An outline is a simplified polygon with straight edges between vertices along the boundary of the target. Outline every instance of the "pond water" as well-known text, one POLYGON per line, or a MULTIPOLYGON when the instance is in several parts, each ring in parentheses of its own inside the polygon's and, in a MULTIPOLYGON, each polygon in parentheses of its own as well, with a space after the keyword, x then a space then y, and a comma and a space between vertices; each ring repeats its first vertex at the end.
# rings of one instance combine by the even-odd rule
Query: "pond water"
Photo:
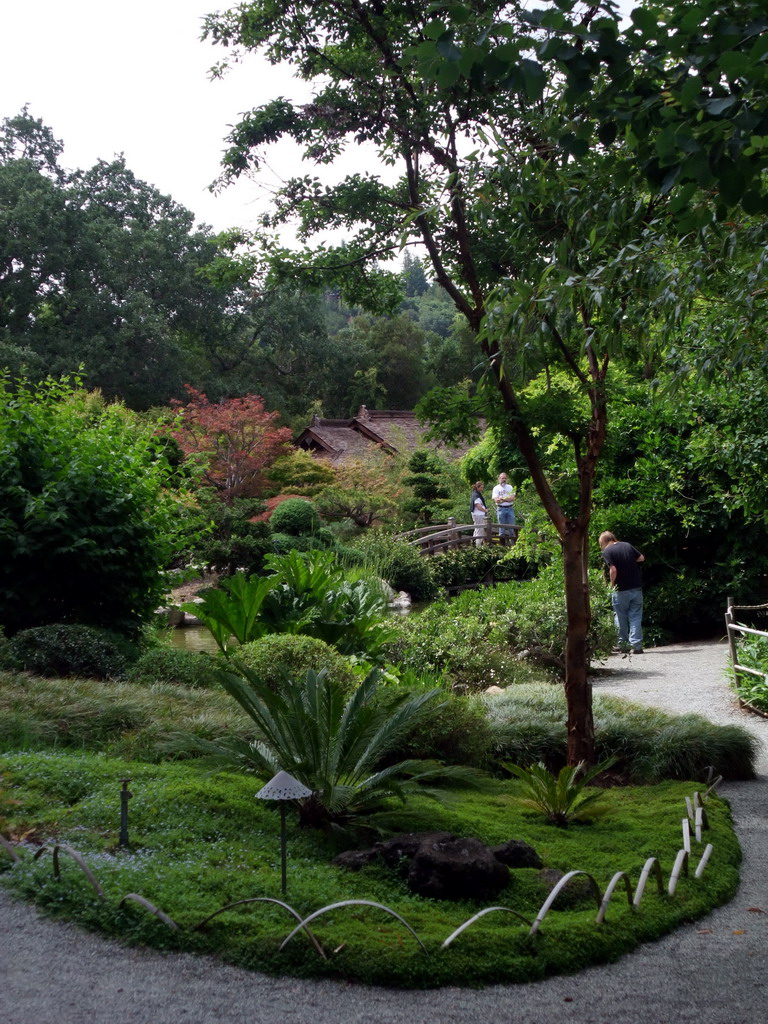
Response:
POLYGON ((208 629, 200 625, 190 625, 176 628, 170 632, 170 642, 172 647, 183 650, 194 651, 201 651, 214 654, 218 651, 218 647, 212 635, 208 629))

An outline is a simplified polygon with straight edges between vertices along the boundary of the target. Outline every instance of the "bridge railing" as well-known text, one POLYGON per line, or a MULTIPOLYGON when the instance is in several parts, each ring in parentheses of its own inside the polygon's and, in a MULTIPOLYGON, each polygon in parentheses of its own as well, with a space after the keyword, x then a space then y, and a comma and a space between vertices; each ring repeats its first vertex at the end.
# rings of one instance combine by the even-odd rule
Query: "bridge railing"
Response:
POLYGON ((419 549, 422 554, 431 556, 447 550, 472 546, 476 543, 512 546, 516 541, 520 526, 505 525, 500 527, 498 523, 491 522, 487 516, 482 526, 482 536, 475 537, 476 527, 474 523, 465 524, 457 523, 454 517, 450 517, 446 524, 434 524, 398 534, 396 539, 401 539, 419 549), (501 535, 501 529, 507 536, 501 535))

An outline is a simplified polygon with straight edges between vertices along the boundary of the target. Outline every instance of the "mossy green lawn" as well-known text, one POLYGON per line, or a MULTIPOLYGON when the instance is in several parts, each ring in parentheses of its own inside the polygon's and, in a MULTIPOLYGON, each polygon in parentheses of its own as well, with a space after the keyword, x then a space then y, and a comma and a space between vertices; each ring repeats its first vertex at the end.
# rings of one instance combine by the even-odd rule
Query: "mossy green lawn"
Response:
MULTIPOLYGON (((281 907, 253 902, 222 913, 198 932, 192 928, 224 904, 252 897, 280 898, 279 815, 254 798, 260 785, 254 778, 222 773, 204 775, 198 767, 183 763, 152 765, 114 760, 100 754, 35 751, 1 756, 0 828, 17 839, 27 834, 38 843, 64 842, 81 852, 103 887, 107 898, 101 901, 74 862, 63 857, 61 880, 53 879, 49 854, 34 861, 30 850, 14 868, 1 852, 4 884, 55 913, 132 942, 168 949, 216 953, 232 963, 272 973, 350 978, 362 982, 401 986, 472 985, 533 980, 613 959, 728 900, 736 890, 740 853, 727 805, 715 796, 706 803, 710 827, 703 838, 715 848, 702 878, 692 876, 701 846, 695 843, 690 877, 681 879, 675 896, 659 895, 650 881, 638 913, 630 911, 623 891, 616 891, 603 926, 595 925, 596 904, 583 901, 547 916, 537 937, 529 937, 527 927, 509 914, 490 914, 460 936, 447 951, 440 948, 444 939, 482 905, 432 901, 412 895, 401 878, 381 865, 350 874, 331 865, 334 849, 323 834, 298 828, 289 813, 287 901, 303 915, 343 899, 381 901, 405 917, 427 947, 426 955, 403 926, 380 910, 351 906, 320 917, 313 927, 329 956, 323 961, 300 934, 280 953, 279 945, 296 923, 281 907), (131 777, 130 826, 131 852, 117 852, 120 779, 131 777), (130 892, 142 894, 182 926, 176 933, 135 904, 117 905, 130 892)), ((548 867, 589 871, 603 891, 615 871, 625 870, 635 885, 647 857, 659 857, 666 881, 680 846, 685 797, 701 786, 679 782, 606 791, 607 814, 593 823, 559 830, 515 803, 516 782, 501 782, 493 794, 451 794, 442 805, 423 797, 412 802, 421 829, 446 829, 493 845, 514 838, 533 844, 548 867)), ((496 902, 532 920, 548 892, 535 870, 512 870, 512 882, 496 902)))

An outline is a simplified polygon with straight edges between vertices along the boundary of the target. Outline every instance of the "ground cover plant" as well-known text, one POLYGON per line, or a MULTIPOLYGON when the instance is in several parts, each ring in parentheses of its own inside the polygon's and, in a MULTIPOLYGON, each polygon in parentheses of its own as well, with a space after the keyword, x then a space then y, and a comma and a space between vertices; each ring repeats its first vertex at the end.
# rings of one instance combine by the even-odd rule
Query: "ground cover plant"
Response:
POLYGON ((731 671, 732 680, 737 693, 742 700, 758 710, 768 714, 768 637, 749 634, 745 634, 739 638, 737 645, 737 658, 739 664, 765 674, 761 677, 748 673, 731 671))
MULTIPOLYGON (((706 803, 713 855, 702 878, 682 877, 674 898, 648 890, 636 914, 616 895, 602 927, 594 926, 595 904, 581 900, 548 915, 537 938, 510 915, 489 915, 446 950, 439 949, 444 939, 482 905, 476 903, 428 900, 412 895, 396 872, 374 865, 352 874, 330 864, 334 850, 321 832, 299 828, 293 812, 288 821, 288 902, 304 915, 340 899, 364 899, 382 902, 403 916, 426 944, 426 954, 395 920, 372 908, 354 907, 319 918, 313 929, 329 955, 324 961, 300 935, 280 953, 279 944, 296 923, 279 907, 255 902, 231 908, 197 931, 193 928, 221 907, 239 899, 280 896, 279 816, 255 798, 257 780, 227 773, 203 774, 187 764, 142 765, 81 752, 36 751, 0 757, 0 829, 13 840, 27 838, 14 867, 0 850, 1 883, 51 912, 128 941, 164 949, 216 953, 234 964, 271 973, 349 978, 363 982, 402 986, 475 985, 532 980, 610 960, 731 898, 737 885, 739 853, 726 804, 715 796, 706 803), (61 879, 52 878, 50 856, 32 859, 32 851, 54 841, 70 844, 82 853, 106 893, 101 900, 72 861, 62 857, 61 879), (130 851, 117 851, 120 779, 131 776, 130 851), (134 904, 118 905, 127 892, 139 893, 180 924, 175 932, 134 904)), ((493 794, 454 794, 444 806, 419 797, 413 804, 425 829, 443 829, 495 845, 516 837, 532 844, 548 868, 588 870, 603 890, 616 869, 626 870, 635 883, 646 857, 658 856, 667 877, 681 843, 680 817, 694 784, 668 783, 652 789, 619 788, 605 792, 606 814, 595 823, 559 829, 515 804, 516 782, 499 782, 493 794)), ((534 869, 517 869, 498 902, 532 920, 549 890, 534 869)))

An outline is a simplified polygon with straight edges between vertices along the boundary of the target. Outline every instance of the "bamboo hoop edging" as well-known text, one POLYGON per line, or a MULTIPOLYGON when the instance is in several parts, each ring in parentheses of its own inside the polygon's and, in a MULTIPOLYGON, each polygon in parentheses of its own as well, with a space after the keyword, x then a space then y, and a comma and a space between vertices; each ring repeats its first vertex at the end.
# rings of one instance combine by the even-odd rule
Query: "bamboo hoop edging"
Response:
POLYGON ((60 853, 65 853, 74 860, 81 869, 89 882, 100 898, 106 899, 105 894, 100 884, 79 852, 64 844, 55 844, 52 849, 53 865, 53 872, 55 880, 60 880, 61 875, 60 860, 60 853))
POLYGON ((283 950, 295 935, 311 921, 332 910, 348 906, 367 906, 383 910, 401 922, 413 936, 419 944, 423 952, 428 955, 425 945, 410 924, 397 912, 383 904, 374 901, 364 900, 346 900, 328 905, 317 910, 301 921, 282 942, 279 948, 283 950))
POLYGON ((122 909, 127 901, 135 902, 148 911, 173 930, 180 931, 180 926, 164 912, 144 897, 136 893, 127 893, 120 901, 118 905, 118 909, 122 909))
POLYGON ((300 923, 318 953, 322 958, 327 959, 325 951, 310 929, 306 925, 298 911, 285 902, 275 898, 265 897, 252 897, 232 902, 218 909, 193 927, 193 931, 200 930, 213 919, 220 914, 236 906, 254 903, 272 903, 284 908, 300 923))

